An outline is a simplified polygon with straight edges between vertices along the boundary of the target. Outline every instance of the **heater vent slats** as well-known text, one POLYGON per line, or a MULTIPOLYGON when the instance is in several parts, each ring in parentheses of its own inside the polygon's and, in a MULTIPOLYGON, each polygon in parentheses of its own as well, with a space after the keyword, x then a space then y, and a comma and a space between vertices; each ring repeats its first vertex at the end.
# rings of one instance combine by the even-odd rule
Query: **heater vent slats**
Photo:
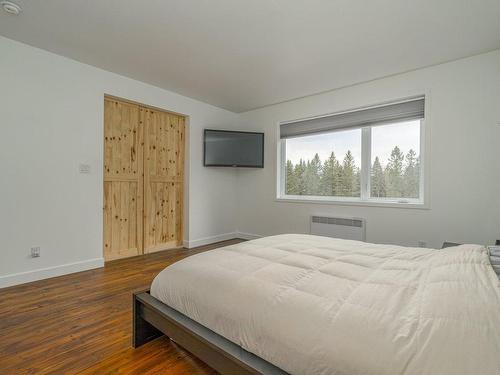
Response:
POLYGON ((355 218, 331 217, 313 215, 315 216, 311 216, 311 228, 310 233, 316 235, 326 236, 345 239, 349 239, 363 241, 365 240, 365 219, 355 218))
POLYGON ((331 217, 313 216, 311 220, 315 223, 321 223, 326 224, 339 225, 355 227, 362 227, 363 225, 363 221, 359 219, 339 218, 335 217, 331 217))

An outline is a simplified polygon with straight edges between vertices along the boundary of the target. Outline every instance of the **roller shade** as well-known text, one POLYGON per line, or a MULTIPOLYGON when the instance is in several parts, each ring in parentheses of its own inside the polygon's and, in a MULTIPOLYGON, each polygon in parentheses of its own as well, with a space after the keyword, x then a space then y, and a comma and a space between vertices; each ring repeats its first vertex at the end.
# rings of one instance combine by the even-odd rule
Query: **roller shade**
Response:
POLYGON ((403 102, 364 109, 317 118, 284 123, 280 125, 280 139, 297 137, 309 134, 313 134, 354 127, 360 127, 385 123, 406 121, 420 119, 424 119, 424 112, 425 100, 423 97, 403 102))

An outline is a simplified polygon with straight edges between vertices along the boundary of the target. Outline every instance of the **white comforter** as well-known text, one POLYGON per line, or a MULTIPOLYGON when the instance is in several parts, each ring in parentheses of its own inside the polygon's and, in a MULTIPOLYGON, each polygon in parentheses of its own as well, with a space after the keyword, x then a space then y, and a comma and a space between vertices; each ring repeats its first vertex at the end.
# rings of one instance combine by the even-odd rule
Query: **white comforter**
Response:
POLYGON ((500 374, 500 286, 484 248, 476 245, 465 245, 438 251, 427 249, 380 245, 315 236, 290 234, 263 238, 191 256, 166 268, 153 281, 151 295, 237 344, 292 374, 386 375, 395 374, 451 374, 500 374))

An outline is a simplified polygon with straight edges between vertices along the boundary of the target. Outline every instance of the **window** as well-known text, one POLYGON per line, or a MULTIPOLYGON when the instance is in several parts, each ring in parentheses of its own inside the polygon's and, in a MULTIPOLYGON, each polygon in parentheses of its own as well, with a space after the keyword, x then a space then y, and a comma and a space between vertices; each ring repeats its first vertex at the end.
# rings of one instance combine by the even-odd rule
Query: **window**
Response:
POLYGON ((371 162, 370 185, 370 196, 373 198, 398 198, 419 199, 420 193, 420 120, 414 120, 394 124, 375 126, 371 128, 371 162))
POLYGON ((421 137, 424 115, 424 98, 419 98, 402 102, 329 116, 280 124, 280 170, 278 198, 294 200, 305 200, 406 204, 423 204, 422 147, 421 137))
POLYGON ((361 197, 360 179, 361 157, 361 129, 351 129, 342 131, 286 139, 286 195, 292 195, 361 197))

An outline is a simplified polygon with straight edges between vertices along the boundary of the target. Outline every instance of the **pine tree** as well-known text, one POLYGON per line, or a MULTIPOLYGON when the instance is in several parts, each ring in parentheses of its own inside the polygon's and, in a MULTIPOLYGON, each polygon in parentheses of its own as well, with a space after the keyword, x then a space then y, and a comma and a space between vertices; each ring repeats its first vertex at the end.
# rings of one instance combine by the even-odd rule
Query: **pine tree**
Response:
POLYGON ((385 174, 377 155, 373 164, 371 171, 371 197, 386 197, 386 193, 385 174))
POLYGON ((413 198, 418 198, 419 194, 419 170, 418 159, 414 150, 410 149, 407 154, 405 158, 404 183, 404 197, 413 198))
MULTIPOLYGON (((288 159, 286 165, 286 183, 285 190, 287 195, 310 195, 360 197, 360 169, 356 166, 353 153, 349 150, 340 164, 333 151, 323 164, 317 153, 312 160, 301 160, 295 165, 288 159)), ((398 197, 419 198, 420 159, 414 150, 409 150, 405 156, 397 145, 392 151, 385 170, 382 166, 379 157, 376 157, 371 169, 371 197, 398 197)))
POLYGON ((304 176, 306 184, 306 188, 305 195, 314 195, 316 196, 320 194, 320 184, 321 162, 318 154, 316 153, 314 157, 310 162, 308 160, 304 176))
POLYGON ((354 179, 353 181, 352 196, 355 197, 360 197, 361 195, 361 182, 360 169, 357 167, 355 167, 354 179))
POLYGON ((295 175, 294 166, 291 160, 287 160, 286 169, 286 190, 285 190, 287 195, 297 195, 298 188, 297 184, 298 186, 297 176, 295 175))
POLYGON ((418 181, 418 192, 420 192, 420 157, 419 155, 416 159, 415 164, 415 173, 417 177, 418 181))
POLYGON ((306 193, 306 178, 305 180, 306 163, 301 158, 299 162, 299 163, 295 165, 294 170, 294 175, 296 176, 297 180, 297 187, 296 194, 299 195, 305 195, 306 193))
POLYGON ((343 192, 343 165, 339 162, 337 162, 337 164, 334 170, 334 176, 333 195, 336 196, 341 196, 343 192))
POLYGON ((404 156, 398 146, 395 146, 391 153, 385 172, 386 176, 386 189, 388 197, 402 197, 404 192, 403 179, 403 164, 404 156))
POLYGON ((334 152, 331 152, 330 156, 323 164, 320 182, 320 195, 329 196, 334 196, 337 190, 338 180, 338 171, 340 167, 339 163, 335 156, 334 152))
POLYGON ((356 177, 357 169, 355 165, 354 158, 350 150, 348 150, 344 158, 341 172, 340 187, 340 196, 354 196, 354 195, 358 189, 356 185, 359 185, 359 181, 356 181, 356 177))

